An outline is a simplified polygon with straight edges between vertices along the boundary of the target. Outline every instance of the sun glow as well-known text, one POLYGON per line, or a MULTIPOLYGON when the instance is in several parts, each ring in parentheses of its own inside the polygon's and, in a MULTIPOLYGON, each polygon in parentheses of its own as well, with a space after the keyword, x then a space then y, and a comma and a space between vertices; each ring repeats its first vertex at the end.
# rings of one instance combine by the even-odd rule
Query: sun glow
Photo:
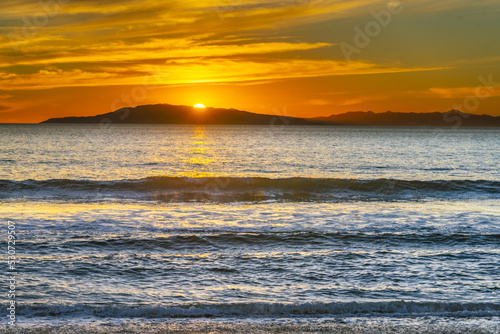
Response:
POLYGON ((202 104, 195 104, 194 107, 197 108, 204 108, 206 107, 202 104))

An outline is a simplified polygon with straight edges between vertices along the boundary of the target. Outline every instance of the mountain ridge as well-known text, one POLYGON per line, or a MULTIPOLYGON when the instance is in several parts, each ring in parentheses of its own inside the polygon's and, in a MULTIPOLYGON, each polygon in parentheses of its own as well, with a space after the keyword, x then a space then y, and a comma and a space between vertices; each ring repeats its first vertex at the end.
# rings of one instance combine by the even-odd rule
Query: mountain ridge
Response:
POLYGON ((320 124, 320 122, 311 121, 301 118, 287 116, 258 114, 235 109, 215 108, 210 107, 204 108, 196 108, 189 106, 162 104, 156 104, 125 108, 121 108, 115 111, 108 113, 94 116, 51 118, 40 123, 105 123, 128 124, 232 124, 255 125, 267 125, 271 124, 282 125, 301 125, 320 124))
POLYGON ((500 117, 483 114, 484 115, 470 114, 453 109, 443 113, 438 112, 422 113, 409 112, 409 113, 387 111, 383 113, 375 113, 371 111, 352 111, 340 114, 335 114, 325 117, 320 117, 310 118, 310 120, 339 125, 359 125, 382 126, 419 126, 442 127, 456 127, 460 126, 471 127, 500 127, 500 117))
POLYGON ((259 114, 235 109, 215 108, 210 107, 204 108, 195 108, 190 106, 163 104, 153 104, 122 108, 108 113, 91 116, 51 118, 40 123, 74 123, 83 124, 87 123, 116 124, 204 124, 265 125, 329 125, 362 126, 418 126, 441 127, 500 127, 500 117, 464 113, 457 110, 451 110, 444 113, 437 112, 427 113, 406 113, 389 111, 382 113, 375 113, 371 111, 351 111, 344 113, 321 117, 303 118, 280 115, 259 114))

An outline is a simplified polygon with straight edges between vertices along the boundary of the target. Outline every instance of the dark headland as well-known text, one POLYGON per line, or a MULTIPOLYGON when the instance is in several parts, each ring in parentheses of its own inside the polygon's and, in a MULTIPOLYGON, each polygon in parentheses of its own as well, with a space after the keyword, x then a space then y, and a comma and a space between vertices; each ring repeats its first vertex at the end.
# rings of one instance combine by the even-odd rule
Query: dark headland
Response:
POLYGON ((122 108, 112 112, 95 116, 81 117, 73 117, 53 118, 40 123, 97 123, 130 124, 226 124, 259 125, 280 124, 301 125, 320 124, 320 122, 292 117, 287 117, 280 115, 268 115, 252 113, 233 109, 213 108, 209 107, 202 109, 195 108, 191 106, 181 106, 165 104, 157 104, 155 105, 144 105, 131 108, 122 108))
POLYGON ((125 124, 223 124, 246 125, 341 125, 364 126, 398 126, 461 127, 500 127, 500 117, 495 117, 488 115, 469 114, 454 110, 443 113, 436 112, 432 113, 404 113, 392 112, 378 113, 357 111, 323 117, 309 118, 299 118, 280 115, 272 115, 258 114, 234 109, 212 108, 198 109, 191 106, 180 106, 165 104, 157 104, 155 105, 146 105, 128 108, 122 108, 112 112, 95 116, 52 118, 40 123, 102 123, 125 124))

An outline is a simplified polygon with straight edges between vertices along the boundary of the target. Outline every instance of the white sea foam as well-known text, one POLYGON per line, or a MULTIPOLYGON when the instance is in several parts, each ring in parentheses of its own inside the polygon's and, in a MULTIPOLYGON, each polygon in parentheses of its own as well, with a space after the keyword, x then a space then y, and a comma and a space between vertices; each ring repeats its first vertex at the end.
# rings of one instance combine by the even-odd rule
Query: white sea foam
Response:
POLYGON ((139 318, 222 317, 233 316, 242 317, 265 316, 337 316, 341 317, 352 316, 418 316, 463 317, 500 317, 500 303, 421 302, 401 301, 381 301, 379 302, 343 302, 321 303, 261 303, 257 302, 241 303, 228 303, 220 304, 214 303, 202 304, 198 303, 186 304, 179 304, 167 306, 139 306, 135 307, 125 306, 73 305, 20 305, 19 314, 28 317, 57 317, 94 316, 106 318, 139 318))
POLYGON ((421 317, 379 317, 375 318, 351 317, 336 318, 324 317, 319 318, 309 316, 305 317, 289 317, 221 318, 211 319, 203 318, 149 319, 140 318, 132 319, 119 319, 87 317, 74 320, 62 318, 35 318, 27 319, 13 328, 0 325, 0 332, 5 333, 37 333, 71 334, 96 333, 101 334, 149 333, 154 334, 175 333, 179 334, 188 333, 222 333, 226 334, 241 333, 261 334, 266 333, 299 333, 303 334, 318 333, 367 334, 407 333, 432 334, 498 334, 500 327, 500 318, 496 317, 485 318, 421 317))

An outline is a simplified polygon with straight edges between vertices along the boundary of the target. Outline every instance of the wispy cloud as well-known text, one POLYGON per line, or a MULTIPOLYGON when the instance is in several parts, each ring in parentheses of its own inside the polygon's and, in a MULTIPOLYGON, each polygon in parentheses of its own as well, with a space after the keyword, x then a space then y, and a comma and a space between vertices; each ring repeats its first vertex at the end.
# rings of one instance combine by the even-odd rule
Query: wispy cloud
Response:
POLYGON ((376 101, 386 100, 390 98, 390 96, 385 94, 380 94, 376 95, 365 95, 358 97, 345 100, 338 104, 344 106, 359 105, 367 102, 376 101))
POLYGON ((143 43, 131 45, 120 42, 108 44, 102 44, 90 46, 85 49, 78 47, 61 52, 50 52, 47 46, 37 47, 32 51, 46 52, 36 59, 30 59, 30 57, 20 57, 9 62, 0 63, 0 66, 52 64, 73 63, 77 64, 86 63, 102 63, 145 60, 160 60, 199 57, 197 58, 212 57, 222 58, 239 55, 250 55, 272 53, 278 53, 302 50, 310 50, 332 45, 328 43, 292 43, 282 42, 260 43, 237 44, 223 45, 197 45, 193 39, 170 39, 168 40, 153 40, 143 43))
POLYGON ((167 65, 151 67, 150 65, 135 65, 123 70, 109 68, 108 72, 103 71, 99 72, 85 71, 78 69, 66 71, 58 69, 44 70, 31 74, 16 74, 0 73, 0 90, 16 90, 47 89, 59 87, 84 86, 100 86, 104 80, 107 85, 135 85, 142 84, 147 77, 154 76, 156 84, 169 85, 209 83, 223 83, 257 81, 269 81, 295 78, 390 73, 414 72, 421 71, 437 70, 441 68, 413 68, 381 67, 370 63, 303 60, 281 60, 269 62, 263 59, 259 61, 251 61, 243 59, 211 59, 202 61, 185 59, 171 62, 167 65))
POLYGON ((500 84, 495 86, 486 86, 466 87, 444 88, 430 88, 427 95, 432 95, 447 99, 464 98, 478 96, 487 96, 489 97, 500 96, 500 84))
POLYGON ((87 72, 77 69, 68 71, 58 70, 42 70, 34 74, 12 74, 0 73, 0 89, 5 91, 14 90, 51 89, 49 88, 79 86, 95 86, 100 81, 114 78, 108 82, 119 84, 121 81, 114 79, 117 75, 106 73, 97 73, 87 72))

